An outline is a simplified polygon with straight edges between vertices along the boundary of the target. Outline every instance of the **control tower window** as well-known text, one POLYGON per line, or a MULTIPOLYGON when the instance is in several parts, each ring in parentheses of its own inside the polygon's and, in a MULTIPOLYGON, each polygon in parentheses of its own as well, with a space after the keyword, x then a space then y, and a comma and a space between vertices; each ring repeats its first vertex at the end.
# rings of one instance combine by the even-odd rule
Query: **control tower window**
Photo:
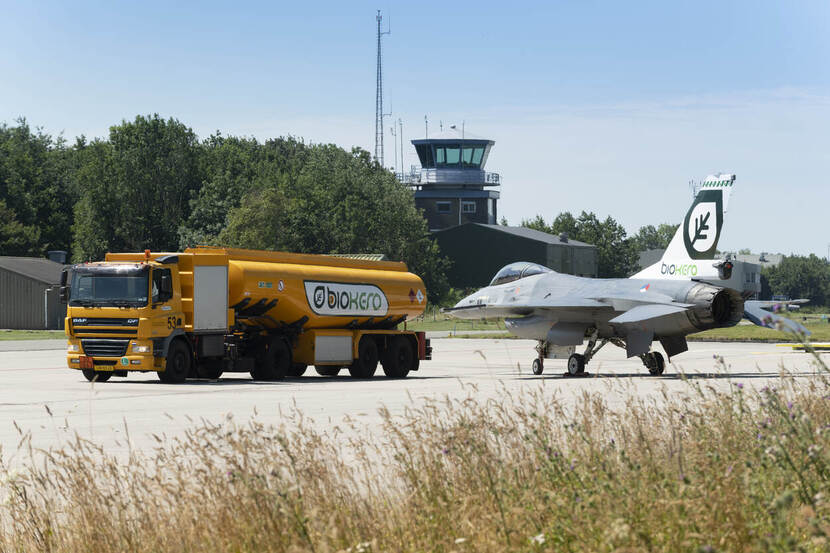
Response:
POLYGON ((482 146, 478 147, 468 146, 463 148, 462 155, 462 167, 471 167, 478 168, 480 167, 484 152, 484 147, 482 146))
POLYGON ((435 156, 436 166, 440 167, 459 166, 461 159, 461 149, 459 145, 451 145, 444 146, 435 146, 435 156))
POLYGON ((446 151, 447 165, 455 165, 459 164, 460 160, 460 156, 461 150, 457 144, 452 146, 447 146, 446 151))
POLYGON ((435 160, 433 155, 433 151, 431 145, 427 144, 420 144, 416 146, 416 151, 418 155, 420 161, 423 168, 435 168, 435 160))

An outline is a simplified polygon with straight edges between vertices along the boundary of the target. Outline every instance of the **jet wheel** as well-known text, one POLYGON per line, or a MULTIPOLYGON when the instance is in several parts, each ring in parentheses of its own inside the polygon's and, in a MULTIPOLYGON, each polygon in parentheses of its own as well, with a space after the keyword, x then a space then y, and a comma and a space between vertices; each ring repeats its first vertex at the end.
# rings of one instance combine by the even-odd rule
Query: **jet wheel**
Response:
POLYGON ((652 352, 648 354, 648 362, 647 366, 650 374, 655 376, 663 374, 665 367, 665 361, 661 353, 657 352, 652 352))
POLYGON ((571 354, 568 360, 567 367, 569 375, 573 376, 578 375, 584 373, 585 365, 585 358, 583 354, 571 354))
POLYGON ((534 375, 541 375, 543 372, 544 368, 542 359, 537 358, 533 360, 532 365, 532 371, 534 375))

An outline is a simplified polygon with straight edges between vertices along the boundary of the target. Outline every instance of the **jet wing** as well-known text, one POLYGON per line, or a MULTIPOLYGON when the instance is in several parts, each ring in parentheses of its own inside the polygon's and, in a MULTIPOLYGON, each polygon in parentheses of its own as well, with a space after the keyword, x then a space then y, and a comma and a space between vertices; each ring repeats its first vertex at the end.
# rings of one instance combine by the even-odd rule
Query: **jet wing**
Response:
MULTIPOLYGON (((775 329, 779 329, 797 334, 803 334, 808 336, 812 333, 805 327, 797 322, 764 309, 764 307, 771 307, 782 302, 760 301, 755 301, 751 300, 744 303, 744 316, 756 325, 775 329)), ((807 301, 795 300, 793 302, 804 303, 807 301)))
POLYGON ((634 307, 617 316, 608 322, 612 324, 627 325, 636 325, 640 327, 647 327, 655 323, 659 322, 679 316, 685 317, 685 313, 688 307, 682 304, 678 305, 660 304, 647 304, 634 307))
MULTIPOLYGON (((683 304, 643 304, 629 309, 609 321, 610 324, 620 327, 621 333, 626 336, 626 348, 628 357, 648 353, 655 335, 655 330, 659 327, 661 334, 674 334, 670 331, 676 326, 678 333, 682 332, 681 323, 685 322, 686 312, 689 307, 683 304)), ((673 351, 686 351, 685 341, 682 345, 672 346, 673 351)), ((670 356, 674 354, 667 351, 670 356)))
POLYGON ((596 300, 584 298, 558 298, 551 300, 542 300, 531 304, 518 302, 511 304, 498 303, 494 304, 476 304, 442 309, 441 312, 460 318, 470 319, 527 316, 542 311, 547 312, 561 310, 588 309, 611 309, 611 305, 596 300))

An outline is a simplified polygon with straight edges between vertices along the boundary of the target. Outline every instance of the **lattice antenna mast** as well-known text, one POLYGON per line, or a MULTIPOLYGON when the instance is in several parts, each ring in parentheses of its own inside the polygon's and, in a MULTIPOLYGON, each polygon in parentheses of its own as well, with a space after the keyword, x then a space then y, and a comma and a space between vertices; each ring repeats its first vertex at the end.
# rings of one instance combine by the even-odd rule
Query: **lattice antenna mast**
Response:
POLYGON ((376 111, 375 134, 375 147, 374 156, 376 161, 382 166, 384 165, 384 126, 383 121, 384 117, 391 116, 391 113, 387 114, 383 112, 382 60, 382 36, 391 34, 391 28, 386 31, 382 31, 382 17, 379 9, 376 17, 377 23, 377 66, 376 89, 376 111))

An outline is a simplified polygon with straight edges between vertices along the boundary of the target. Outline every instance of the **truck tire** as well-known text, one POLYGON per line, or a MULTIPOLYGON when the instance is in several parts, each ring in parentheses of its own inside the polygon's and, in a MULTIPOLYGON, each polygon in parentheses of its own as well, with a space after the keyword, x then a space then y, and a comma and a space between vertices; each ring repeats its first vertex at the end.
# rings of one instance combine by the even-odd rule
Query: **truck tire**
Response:
POLYGON ((271 337, 266 344, 265 351, 257 359, 255 368, 251 371, 251 375, 254 380, 273 381, 284 378, 292 366, 292 353, 289 345, 283 338, 275 337, 271 337))
POLYGON ((166 383, 181 383, 185 381, 191 369, 193 359, 191 351, 188 345, 182 339, 175 339, 169 344, 165 370, 157 373, 160 380, 166 383))
POLYGON ((322 376, 331 377, 337 376, 342 367, 330 365, 315 365, 315 369, 318 374, 322 376))
POLYGON ((370 378, 375 374, 379 360, 379 354, 377 345, 374 339, 368 336, 361 337, 358 347, 358 358, 353 361, 352 365, 348 368, 350 375, 354 378, 370 378))
POLYGON ((403 378, 407 376, 414 363, 415 356, 411 340, 404 336, 396 336, 390 340, 382 360, 383 369, 386 376, 390 378, 403 378))
POLYGON ((293 363, 288 373, 288 376, 295 377, 300 377, 305 373, 307 369, 307 365, 299 363, 293 363))
POLYGON ((112 372, 106 371, 108 372, 101 371, 97 372, 93 369, 83 369, 82 372, 87 381, 94 382, 105 382, 109 380, 112 376, 112 372))

